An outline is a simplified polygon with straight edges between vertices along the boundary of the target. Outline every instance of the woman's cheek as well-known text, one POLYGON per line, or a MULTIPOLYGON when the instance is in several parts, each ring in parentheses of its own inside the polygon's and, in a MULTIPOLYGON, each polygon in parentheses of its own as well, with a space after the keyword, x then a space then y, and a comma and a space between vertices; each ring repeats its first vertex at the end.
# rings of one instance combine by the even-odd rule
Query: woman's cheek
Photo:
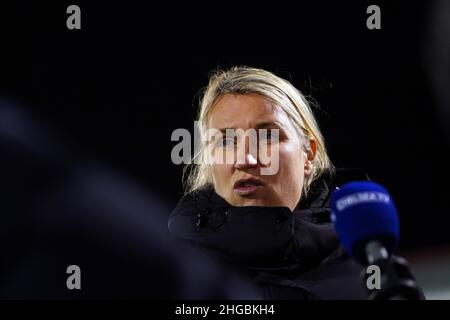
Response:
POLYGON ((221 192, 219 193, 225 194, 223 193, 227 190, 227 186, 229 189, 231 184, 231 179, 233 172, 233 165, 219 164, 214 164, 212 167, 213 179, 213 184, 217 187, 215 188, 221 192))
POLYGON ((273 145, 267 144, 262 144, 258 151, 259 160, 261 164, 261 170, 260 175, 265 176, 274 176, 278 174, 280 166, 280 144, 274 144, 273 145))

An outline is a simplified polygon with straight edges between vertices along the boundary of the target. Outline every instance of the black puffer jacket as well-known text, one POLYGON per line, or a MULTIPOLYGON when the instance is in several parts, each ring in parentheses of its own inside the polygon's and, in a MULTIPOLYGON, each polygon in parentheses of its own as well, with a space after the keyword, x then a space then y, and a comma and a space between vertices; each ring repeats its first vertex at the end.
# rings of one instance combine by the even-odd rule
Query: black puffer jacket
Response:
POLYGON ((356 180, 368 180, 366 174, 360 170, 350 169, 339 169, 333 177, 328 176, 318 180, 313 184, 307 198, 292 212, 286 207, 259 207, 255 206, 233 207, 210 188, 184 196, 169 217, 169 230, 174 236, 187 240, 195 245, 240 267, 254 282, 262 299, 367 299, 367 293, 361 278, 362 267, 345 255, 330 220, 329 200, 332 191, 343 183, 356 180))

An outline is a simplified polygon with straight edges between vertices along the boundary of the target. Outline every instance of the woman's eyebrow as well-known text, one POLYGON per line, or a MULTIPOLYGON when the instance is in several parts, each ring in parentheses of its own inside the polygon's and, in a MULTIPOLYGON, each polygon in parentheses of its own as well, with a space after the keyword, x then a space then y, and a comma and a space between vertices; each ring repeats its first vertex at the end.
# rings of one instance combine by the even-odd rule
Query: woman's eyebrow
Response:
POLYGON ((257 124, 256 127, 257 129, 272 128, 277 128, 281 129, 283 127, 276 121, 265 121, 267 122, 262 122, 257 124))
MULTIPOLYGON (((280 125, 278 121, 265 121, 256 124, 255 128, 258 129, 275 128, 282 129, 283 127, 284 126, 280 125)), ((232 127, 228 127, 226 128, 219 128, 218 130, 224 134, 226 133, 226 130, 236 130, 241 128, 232 127)))
POLYGON ((220 128, 218 129, 221 133, 225 135, 226 134, 226 130, 236 130, 236 128, 228 127, 226 128, 220 128))

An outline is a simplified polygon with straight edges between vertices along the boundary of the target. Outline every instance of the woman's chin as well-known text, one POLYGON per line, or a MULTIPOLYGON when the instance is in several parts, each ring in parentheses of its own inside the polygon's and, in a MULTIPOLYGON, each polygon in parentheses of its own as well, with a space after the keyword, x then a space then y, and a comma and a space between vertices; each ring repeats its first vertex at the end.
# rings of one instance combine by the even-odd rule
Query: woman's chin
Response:
POLYGON ((265 199, 246 199, 243 201, 239 201, 239 204, 236 206, 255 206, 268 207, 279 206, 279 205, 269 202, 265 199))

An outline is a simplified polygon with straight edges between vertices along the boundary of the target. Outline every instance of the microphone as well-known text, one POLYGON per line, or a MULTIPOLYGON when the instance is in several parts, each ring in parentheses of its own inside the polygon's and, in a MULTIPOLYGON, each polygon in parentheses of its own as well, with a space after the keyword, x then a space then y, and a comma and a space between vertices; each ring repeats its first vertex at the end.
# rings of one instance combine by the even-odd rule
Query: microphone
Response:
POLYGON ((399 234, 399 224, 397 210, 387 190, 382 185, 367 181, 358 181, 345 184, 333 193, 331 199, 331 218, 340 239, 344 248, 348 254, 364 265, 372 264, 379 260, 387 259, 390 254, 395 250, 398 244, 399 234))
POLYGON ((369 290, 369 299, 424 299, 423 293, 417 285, 408 265, 403 258, 393 256, 393 252, 397 249, 399 241, 399 221, 396 207, 389 193, 382 185, 368 181, 355 181, 343 185, 332 193, 331 200, 331 218, 337 233, 346 252, 364 266, 377 265, 381 271, 381 289, 369 290))

